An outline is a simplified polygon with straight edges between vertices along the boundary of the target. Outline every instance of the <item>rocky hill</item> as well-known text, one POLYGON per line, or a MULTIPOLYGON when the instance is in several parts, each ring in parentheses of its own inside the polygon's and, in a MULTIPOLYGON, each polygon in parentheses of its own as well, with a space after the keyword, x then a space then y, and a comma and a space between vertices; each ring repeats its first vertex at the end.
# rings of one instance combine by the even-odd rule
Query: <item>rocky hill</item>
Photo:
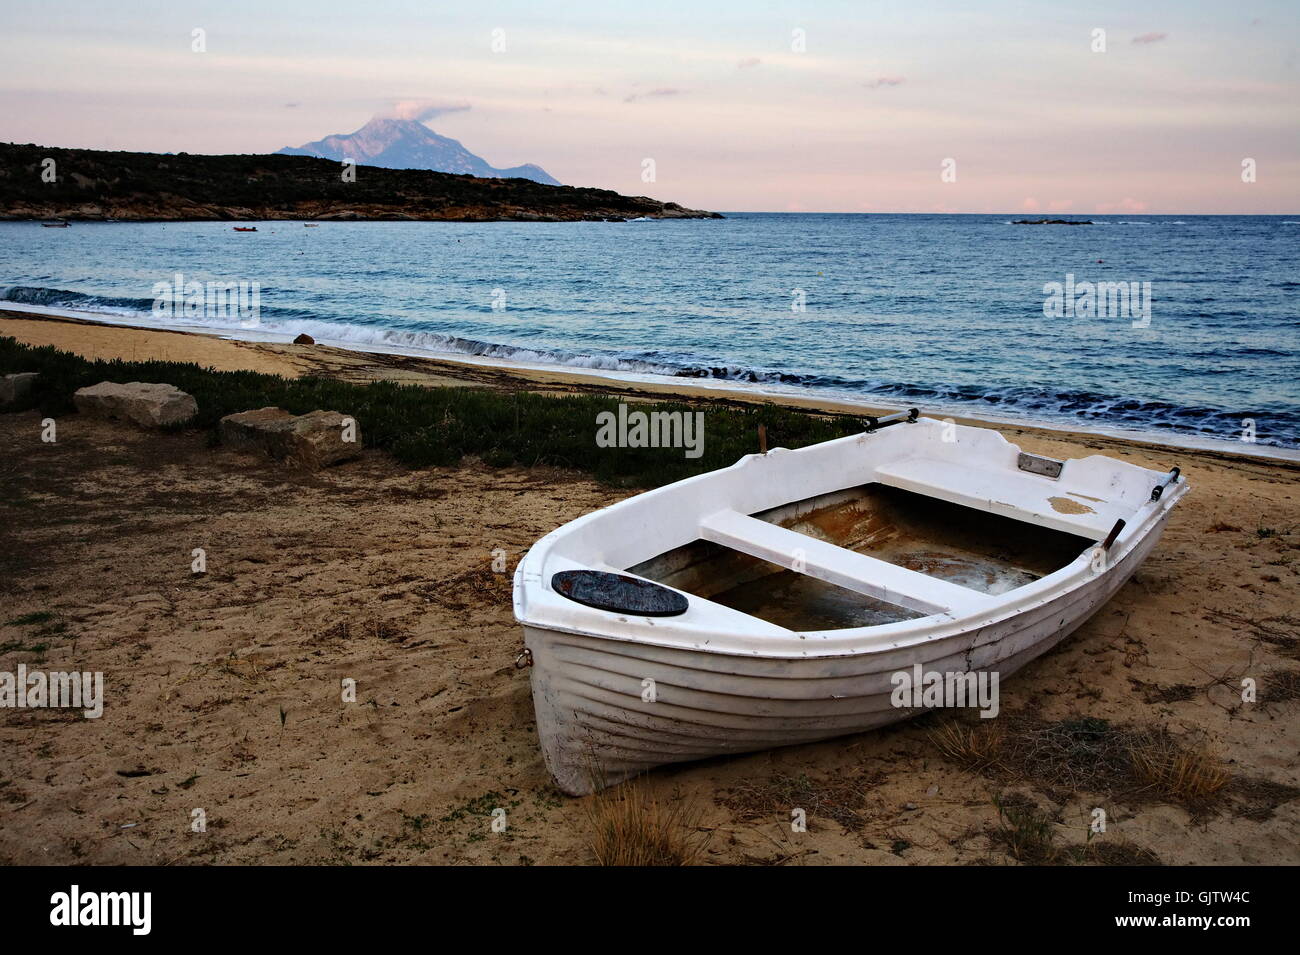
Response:
POLYGON ((640 217, 661 218, 722 218, 716 213, 688 209, 646 197, 629 197, 608 190, 549 185, 522 178, 485 178, 428 171, 356 166, 355 181, 345 181, 342 164, 328 159, 281 155, 203 155, 115 152, 0 143, 0 219, 122 220, 127 221, 319 219, 366 220, 535 221, 618 220, 640 217), (47 161, 53 160, 54 182, 46 181, 47 161))

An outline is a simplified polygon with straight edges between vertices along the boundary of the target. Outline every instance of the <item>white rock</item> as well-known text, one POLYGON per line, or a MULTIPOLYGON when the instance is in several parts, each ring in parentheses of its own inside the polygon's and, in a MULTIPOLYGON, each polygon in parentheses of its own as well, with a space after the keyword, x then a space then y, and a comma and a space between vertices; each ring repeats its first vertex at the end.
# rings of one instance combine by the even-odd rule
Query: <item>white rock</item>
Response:
POLYGON ((99 417, 126 419, 145 427, 158 427, 187 421, 197 413, 198 407, 194 397, 169 384, 132 382, 124 384, 109 382, 102 382, 96 385, 78 390, 74 395, 74 402, 81 413, 99 417))

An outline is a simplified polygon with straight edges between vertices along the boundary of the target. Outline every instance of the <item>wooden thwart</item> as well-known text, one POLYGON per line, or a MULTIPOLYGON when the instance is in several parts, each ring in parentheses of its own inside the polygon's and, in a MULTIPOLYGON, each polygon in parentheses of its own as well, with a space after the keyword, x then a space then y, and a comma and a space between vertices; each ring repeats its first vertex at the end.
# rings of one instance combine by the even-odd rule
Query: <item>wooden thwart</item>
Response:
POLYGON ((964 613, 988 604, 991 599, 977 591, 910 570, 731 510, 725 510, 709 516, 700 525, 701 538, 870 597, 926 614, 950 612, 964 613))
POLYGON ((1022 472, 993 472, 934 459, 912 458, 883 465, 876 469, 876 479, 879 483, 957 504, 1073 534, 1095 541, 1102 541, 1121 515, 1132 512, 1132 508, 1116 503, 1091 499, 1072 501, 1067 499, 1068 490, 1049 478, 1022 472), (1065 500, 1072 509, 1054 506, 1053 499, 1058 505, 1065 500))

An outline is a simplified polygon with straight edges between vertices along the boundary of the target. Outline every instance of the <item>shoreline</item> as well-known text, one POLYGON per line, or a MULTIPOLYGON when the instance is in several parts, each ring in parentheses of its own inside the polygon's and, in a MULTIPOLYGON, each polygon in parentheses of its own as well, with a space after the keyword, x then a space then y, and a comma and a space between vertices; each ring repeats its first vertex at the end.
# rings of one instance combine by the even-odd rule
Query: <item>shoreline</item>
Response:
MULTIPOLYGON (((290 377, 317 375, 353 381, 387 380, 431 386, 471 386, 556 393, 612 393, 643 401, 680 400, 738 405, 767 403, 810 413, 843 416, 886 414, 905 409, 906 405, 858 400, 769 385, 747 387, 745 382, 675 377, 461 355, 449 355, 368 344, 364 349, 345 342, 320 341, 312 345, 294 345, 288 335, 248 330, 250 335, 236 337, 232 330, 136 323, 127 316, 111 316, 33 305, 0 303, 0 336, 11 336, 26 344, 49 345, 93 359, 164 360, 196 363, 225 371, 250 370, 290 377)), ((933 405, 919 409, 923 415, 952 418, 959 423, 1103 448, 1121 446, 1257 463, 1300 466, 1300 450, 1175 434, 1164 435, 1105 426, 1073 425, 1045 420, 973 414, 933 405)))

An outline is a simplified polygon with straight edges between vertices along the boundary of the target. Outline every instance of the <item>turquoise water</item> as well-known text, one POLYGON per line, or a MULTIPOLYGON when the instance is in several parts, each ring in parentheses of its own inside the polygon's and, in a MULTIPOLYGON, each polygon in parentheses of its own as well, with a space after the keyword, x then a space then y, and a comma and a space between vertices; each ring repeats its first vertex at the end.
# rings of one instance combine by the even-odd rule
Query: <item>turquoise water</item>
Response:
MULTIPOLYGON (((259 333, 308 333, 320 341, 519 360, 646 374, 716 378, 953 412, 1236 441, 1251 418, 1260 445, 1300 448, 1299 220, 1294 217, 1093 217, 1093 226, 1015 226, 1011 216, 736 214, 722 220, 603 223, 320 223, 258 223, 258 233, 234 233, 230 223, 74 224, 70 229, 44 229, 32 223, 0 223, 0 299, 151 322, 155 283, 174 280, 257 282, 260 299, 259 333), (1150 294, 1150 315, 1044 315, 1045 284, 1068 282, 1132 282, 1150 294)), ((213 316, 184 321, 237 330, 238 323, 213 316)))

